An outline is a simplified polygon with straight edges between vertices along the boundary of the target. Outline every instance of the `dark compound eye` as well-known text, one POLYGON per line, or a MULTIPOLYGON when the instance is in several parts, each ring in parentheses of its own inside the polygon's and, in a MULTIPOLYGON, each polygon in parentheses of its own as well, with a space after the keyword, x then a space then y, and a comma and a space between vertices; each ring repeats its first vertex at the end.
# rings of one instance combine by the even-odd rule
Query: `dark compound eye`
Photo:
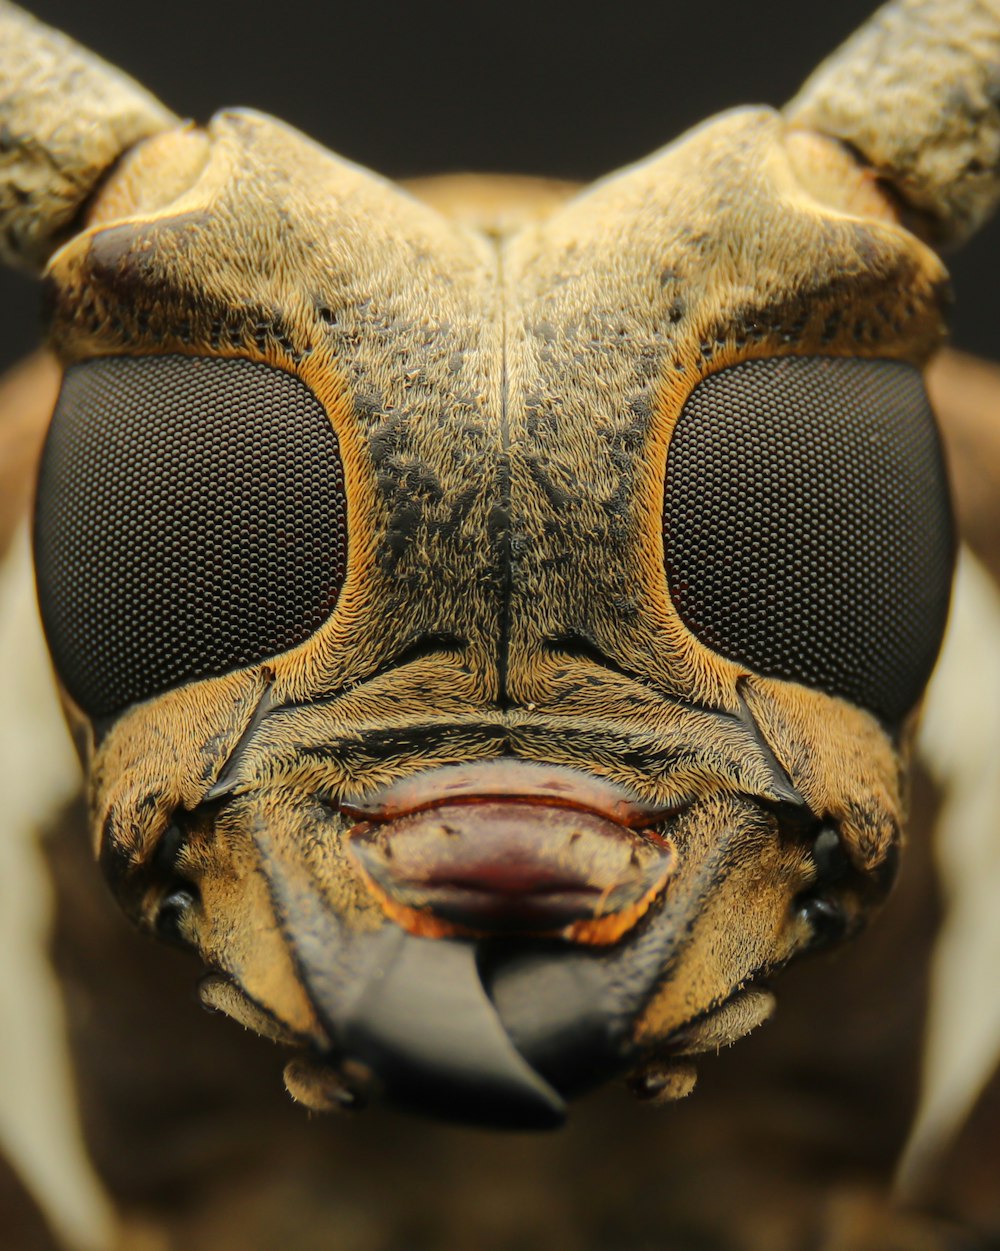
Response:
POLYGON ((684 622, 703 644, 759 673, 792 680, 845 697, 895 725, 916 703, 933 667, 946 621, 955 551, 946 479, 936 429, 919 371, 903 363, 879 360, 794 357, 745 362, 709 377, 696 387, 683 408, 669 446, 663 519, 666 568, 670 594, 684 622))
POLYGON ((36 564, 43 621, 56 669, 73 699, 92 717, 109 717, 130 704, 192 680, 225 673, 288 650, 309 638, 332 613, 345 576, 347 555, 346 498, 338 442, 321 403, 299 379, 264 364, 241 359, 152 356, 105 358, 68 369, 43 455, 36 513, 36 564))

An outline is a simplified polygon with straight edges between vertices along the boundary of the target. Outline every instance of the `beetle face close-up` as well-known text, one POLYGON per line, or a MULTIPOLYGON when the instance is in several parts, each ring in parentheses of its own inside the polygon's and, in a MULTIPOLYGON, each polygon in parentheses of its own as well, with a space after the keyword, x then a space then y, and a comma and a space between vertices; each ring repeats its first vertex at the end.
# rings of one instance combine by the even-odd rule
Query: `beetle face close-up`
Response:
POLYGON ((139 144, 99 192, 84 228, 54 254, 45 273, 51 338, 66 371, 41 463, 34 546, 43 625, 87 772, 93 845, 118 901, 136 924, 201 952, 205 1002, 297 1049, 285 1075, 293 1095, 316 1108, 375 1097, 447 1119, 527 1127, 559 1124, 569 1096, 623 1073, 645 1094, 686 1093, 692 1057, 738 1039, 772 1012, 771 977, 794 958, 859 931, 894 878, 912 714, 933 666, 947 615, 954 544, 944 469, 920 368, 940 341, 944 269, 840 148, 760 108, 722 114, 643 163, 582 192, 527 201, 514 225, 472 225, 327 153, 284 125, 249 111, 221 113, 203 130, 176 126, 139 144))
MULTIPOLYGON (((10 1193, 56 1233, 22 1251, 540 1250, 957 1251, 952 1229, 1000 1230, 995 1181, 1000 1042, 996 997, 1000 711, 1000 369, 944 350, 952 293, 941 253, 967 242, 1000 200, 1000 19, 995 0, 890 0, 783 107, 731 107, 595 183, 460 172, 392 182, 249 107, 187 122, 73 41, 0 0, 0 259, 39 277, 46 347, 0 386, 0 783, 10 808, 0 852, 0 1244, 10 1193), (184 959, 141 936, 187 950, 201 1005, 278 1045, 281 1052, 179 1003, 184 959), (380 1109, 359 1121, 308 1117, 254 1066, 263 1051, 308 1111, 380 1109), (697 1096, 644 1129, 632 1100, 590 1094, 618 1082, 647 1104, 679 1103, 701 1078, 697 1096), (769 1021, 787 993, 788 1015, 722 1062, 713 1056, 769 1021), (907 865, 879 931, 848 948, 880 911, 907 865)), ((373 96, 392 79, 388 63, 362 71, 373 96)), ((210 14, 190 54, 212 46, 210 14)), ((344 66, 339 98, 359 100, 344 66)))

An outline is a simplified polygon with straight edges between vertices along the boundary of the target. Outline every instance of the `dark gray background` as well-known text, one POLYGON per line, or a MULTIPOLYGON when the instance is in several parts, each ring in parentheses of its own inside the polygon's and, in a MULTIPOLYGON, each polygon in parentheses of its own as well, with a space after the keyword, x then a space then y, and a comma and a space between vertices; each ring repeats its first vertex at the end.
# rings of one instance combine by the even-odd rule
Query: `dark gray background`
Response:
MULTIPOLYGON (((276 114, 337 151, 391 176, 460 169, 512 171, 588 179, 645 155, 703 117, 735 104, 785 102, 808 73, 875 7, 865 0, 820 5, 801 0, 716 0, 714 4, 626 1, 591 6, 544 0, 479 3, 349 0, 224 3, 219 0, 34 0, 32 12, 72 34, 141 81, 177 112, 203 121, 220 105, 250 105, 276 114)), ((994 223, 958 256, 948 258, 958 299, 952 327, 958 347, 1000 358, 996 301, 1000 286, 1000 225, 994 223)), ((2 365, 27 351, 40 335, 37 292, 30 280, 1 274, 2 365)))

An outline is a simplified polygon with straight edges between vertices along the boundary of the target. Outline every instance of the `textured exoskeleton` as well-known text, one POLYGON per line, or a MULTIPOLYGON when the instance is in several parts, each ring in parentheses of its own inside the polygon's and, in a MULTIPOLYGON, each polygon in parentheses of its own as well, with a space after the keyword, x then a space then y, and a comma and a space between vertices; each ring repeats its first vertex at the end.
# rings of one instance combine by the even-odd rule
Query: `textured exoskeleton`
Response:
POLYGON ((567 1097, 622 1072, 647 1096, 675 1097, 691 1089, 691 1057, 738 1039, 771 1013, 770 977, 798 955, 856 932, 883 898, 896 868, 913 719, 945 628, 954 544, 944 471, 920 372, 942 340, 946 274, 933 246, 969 235, 995 204, 1000 128, 993 83, 1000 18, 988 5, 890 4, 780 112, 748 108, 718 116, 644 162, 577 194, 503 192, 473 215, 454 184, 409 193, 326 152, 277 121, 249 111, 221 112, 204 129, 179 122, 135 86, 6 4, 0 10, 0 121, 13 140, 0 156, 0 236, 7 259, 44 268, 51 342, 66 373, 40 470, 35 537, 40 606, 65 705, 86 768, 93 847, 121 904, 137 923, 197 948, 209 969, 205 1002, 300 1050, 285 1072, 292 1094, 318 1109, 379 1094, 400 1105, 477 1124, 556 1125, 567 1097), (940 71, 914 98, 906 83, 911 57, 940 71), (76 117, 63 122, 63 84, 73 78, 76 117))

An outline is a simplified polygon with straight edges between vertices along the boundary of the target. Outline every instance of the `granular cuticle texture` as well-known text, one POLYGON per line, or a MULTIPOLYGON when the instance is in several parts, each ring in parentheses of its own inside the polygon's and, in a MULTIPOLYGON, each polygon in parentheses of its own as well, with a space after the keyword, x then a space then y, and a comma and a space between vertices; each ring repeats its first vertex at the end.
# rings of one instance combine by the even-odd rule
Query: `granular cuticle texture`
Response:
POLYGON ((761 674, 789 679, 845 697, 896 724, 916 702, 933 667, 946 621, 954 556, 953 526, 939 439, 919 370, 902 362, 853 358, 787 357, 744 362, 706 378, 693 390, 679 417, 668 450, 663 522, 666 569, 672 599, 687 627, 707 646, 761 674))
POLYGON ((225 673, 286 651, 313 635, 333 611, 347 568, 347 520, 343 470, 336 435, 320 402, 299 378, 257 361, 175 356, 106 357, 72 366, 66 373, 42 460, 35 529, 36 565, 42 618, 57 672, 72 698, 91 716, 102 717, 193 679, 225 673))

